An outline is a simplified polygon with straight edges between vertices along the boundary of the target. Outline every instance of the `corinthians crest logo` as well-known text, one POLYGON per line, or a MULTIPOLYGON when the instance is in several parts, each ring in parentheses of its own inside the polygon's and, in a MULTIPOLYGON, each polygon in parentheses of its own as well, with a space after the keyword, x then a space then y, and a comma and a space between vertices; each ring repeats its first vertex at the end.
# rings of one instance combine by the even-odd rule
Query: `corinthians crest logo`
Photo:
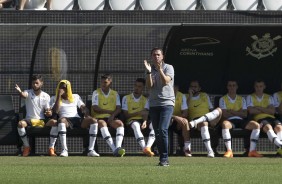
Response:
POLYGON ((273 56, 273 52, 274 54, 277 50, 277 46, 276 48, 274 41, 281 39, 281 36, 279 35, 273 38, 271 38, 270 33, 266 33, 266 34, 261 37, 263 38, 259 38, 255 35, 251 36, 252 39, 254 39, 254 41, 251 45, 251 48, 247 47, 246 49, 247 53, 246 55, 250 55, 258 59, 260 59, 266 57, 270 55, 273 56))

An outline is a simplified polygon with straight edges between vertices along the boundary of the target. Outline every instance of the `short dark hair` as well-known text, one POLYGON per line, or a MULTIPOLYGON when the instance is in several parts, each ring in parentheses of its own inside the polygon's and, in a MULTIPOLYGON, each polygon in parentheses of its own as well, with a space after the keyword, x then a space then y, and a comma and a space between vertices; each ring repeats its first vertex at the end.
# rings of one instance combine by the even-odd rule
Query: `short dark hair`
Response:
POLYGON ((238 81, 236 79, 230 78, 228 79, 227 79, 226 83, 231 82, 236 82, 238 85, 238 81))
POLYGON ((254 83, 264 83, 266 82, 262 79, 256 79, 254 83))
POLYGON ((40 80, 42 83, 43 79, 42 75, 38 74, 34 74, 36 75, 33 75, 31 79, 33 80, 31 81, 40 80))
POLYGON ((151 50, 151 55, 152 55, 154 51, 159 50, 160 50, 163 55, 164 55, 163 49, 159 48, 160 47, 156 47, 151 50))
POLYGON ((143 78, 137 78, 135 82, 139 82, 143 83, 144 86, 145 84, 145 79, 143 78))
POLYGON ((112 78, 111 74, 107 74, 109 73, 101 75, 101 79, 112 79, 112 78))

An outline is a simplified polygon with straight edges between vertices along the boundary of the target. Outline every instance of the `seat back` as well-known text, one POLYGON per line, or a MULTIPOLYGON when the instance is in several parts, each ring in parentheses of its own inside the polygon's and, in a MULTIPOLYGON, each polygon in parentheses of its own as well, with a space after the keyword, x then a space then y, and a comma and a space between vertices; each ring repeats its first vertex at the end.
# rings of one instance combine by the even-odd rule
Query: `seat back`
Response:
POLYGON ((44 8, 46 1, 47 0, 27 0, 24 8, 26 10, 46 10, 46 8, 44 8))
POLYGON ((134 10, 136 4, 136 0, 109 0, 109 3, 112 10, 134 10))
POLYGON ((17 120, 13 105, 12 100, 12 96, 10 95, 0 95, 0 145, 15 145, 18 143, 17 124, 17 120))
POLYGON ((78 3, 81 10, 103 10, 105 5, 105 0, 78 0, 78 3))
POLYGON ((170 4, 171 4, 173 10, 195 10, 197 4, 197 0, 170 0, 170 4))
POLYGON ((262 0, 264 6, 266 10, 282 10, 282 0, 262 0))
POLYGON ((202 0, 202 4, 205 10, 227 10, 228 2, 228 0, 202 0))
POLYGON ((232 0, 232 4, 233 4, 235 10, 257 10, 258 2, 258 0, 232 0))
POLYGON ((166 6, 167 0, 140 0, 140 4, 142 9, 145 10, 164 10, 166 6))
POLYGON ((74 0, 52 0, 51 3, 51 10, 72 10, 74 4, 74 0))

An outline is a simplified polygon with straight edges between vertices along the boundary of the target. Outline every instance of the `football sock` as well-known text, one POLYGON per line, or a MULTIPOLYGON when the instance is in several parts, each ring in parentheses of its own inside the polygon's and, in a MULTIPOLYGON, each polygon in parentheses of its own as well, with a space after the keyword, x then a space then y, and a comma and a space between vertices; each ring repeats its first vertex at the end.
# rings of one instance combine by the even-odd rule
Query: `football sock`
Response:
POLYGON ((58 129, 61 145, 62 149, 64 150, 68 150, 66 140, 66 127, 65 123, 59 123, 58 125, 58 129))
POLYGON ((124 127, 118 127, 116 130, 116 147, 118 148, 122 146, 122 143, 124 135, 124 127))
POLYGON ((260 130, 261 129, 253 129, 251 134, 250 139, 251 140, 250 143, 250 150, 248 151, 251 151, 256 150, 256 146, 259 138, 260 130))
POLYGON ((114 152, 116 148, 113 142, 113 140, 109 132, 108 127, 104 127, 100 128, 101 133, 103 138, 104 138, 104 141, 105 139, 108 145, 109 145, 113 152, 114 152))
POLYGON ((189 149, 191 152, 191 141, 185 141, 184 144, 184 148, 185 150, 189 149))
POLYGON ((135 137, 137 141, 143 150, 145 148, 145 144, 144 137, 141 131, 139 122, 134 121, 131 125, 132 128, 134 132, 135 137))
POLYGON ((152 147, 153 144, 155 140, 155 134, 154 130, 152 126, 152 123, 150 123, 149 128, 151 131, 150 131, 147 143, 146 147, 152 147))
POLYGON ((274 143, 274 144, 280 148, 282 146, 282 142, 278 139, 276 134, 275 134, 273 130, 269 130, 267 133, 267 135, 270 141, 274 143))
POLYGON ((227 150, 231 150, 231 135, 229 129, 222 129, 222 136, 227 150))
POLYGON ((219 117, 220 113, 216 108, 215 110, 214 110, 211 112, 210 112, 199 118, 191 121, 190 123, 192 127, 197 127, 197 124, 208 121, 211 121, 219 117))
POLYGON ((23 144, 25 147, 29 147, 30 146, 28 141, 25 128, 16 128, 18 129, 18 133, 21 138, 22 142, 23 140, 23 144))
POLYGON ((208 152, 212 151, 210 140, 210 135, 208 129, 208 127, 207 126, 203 126, 202 128, 201 126, 201 136, 205 146, 206 146, 206 148, 208 152))
POLYGON ((91 123, 89 130, 89 145, 88 150, 94 150, 94 147, 97 135, 98 129, 98 124, 96 123, 92 124, 91 123))
POLYGON ((49 148, 54 148, 56 141, 58 137, 58 127, 56 126, 52 126, 50 133, 50 141, 49 148))
POLYGON ((282 131, 280 131, 276 133, 279 140, 282 141, 282 131))

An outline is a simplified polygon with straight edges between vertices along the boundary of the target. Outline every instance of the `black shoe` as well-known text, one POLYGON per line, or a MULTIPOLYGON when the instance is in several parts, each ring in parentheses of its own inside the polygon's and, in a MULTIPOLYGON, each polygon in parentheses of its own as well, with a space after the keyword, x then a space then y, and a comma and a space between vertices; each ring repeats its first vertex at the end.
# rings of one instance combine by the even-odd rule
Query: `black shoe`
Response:
POLYGON ((167 161, 162 161, 160 162, 159 162, 158 166, 166 166, 164 167, 169 166, 169 162, 167 161))

